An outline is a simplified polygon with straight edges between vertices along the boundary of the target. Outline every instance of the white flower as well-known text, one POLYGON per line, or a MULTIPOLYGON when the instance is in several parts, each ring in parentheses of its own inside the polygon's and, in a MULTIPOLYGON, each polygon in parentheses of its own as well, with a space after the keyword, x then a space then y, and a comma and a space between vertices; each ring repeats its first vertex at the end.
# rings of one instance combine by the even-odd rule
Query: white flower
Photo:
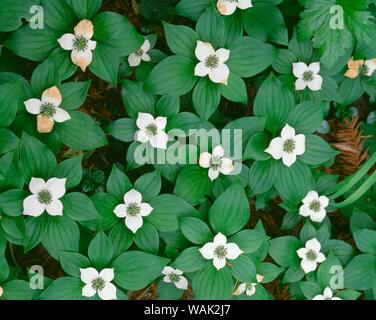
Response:
POLYGON ((298 256, 302 259, 301 264, 301 266, 305 273, 308 273, 317 269, 317 263, 321 263, 321 262, 325 261, 326 257, 320 252, 321 248, 321 245, 316 238, 314 238, 306 242, 305 247, 306 248, 301 248, 297 250, 297 252, 298 256))
POLYGON ((4 292, 3 288, 1 286, 0 288, 0 298, 1 298, 4 292))
POLYGON ((233 243, 227 243, 227 238, 222 233, 218 233, 214 238, 214 242, 207 243, 199 250, 204 258, 209 260, 213 260, 213 264, 217 270, 222 269, 226 264, 226 259, 232 260, 238 258, 239 255, 244 252, 240 249, 237 244, 233 243))
POLYGON ((269 147, 264 151, 272 155, 273 158, 277 160, 282 159, 283 164, 289 167, 296 161, 298 155, 304 154, 305 150, 305 135, 301 134, 295 135, 295 129, 287 124, 282 130, 281 133, 281 137, 274 138, 270 143, 269 147))
POLYGON ((94 34, 94 27, 91 21, 85 19, 79 22, 74 29, 74 34, 67 33, 62 36, 58 41, 60 45, 64 50, 71 51, 71 58, 73 63, 79 67, 85 72, 86 68, 91 64, 93 56, 92 55, 92 51, 96 49, 97 42, 91 40, 94 34))
POLYGON ((307 217, 309 216, 312 221, 317 222, 322 222, 326 215, 326 211, 325 209, 329 204, 329 199, 325 196, 321 196, 319 197, 318 193, 315 191, 309 191, 304 199, 302 200, 303 204, 300 208, 298 213, 302 216, 307 217))
POLYGON ((231 159, 223 157, 224 153, 224 149, 220 144, 213 149, 213 155, 207 152, 201 153, 199 160, 199 165, 204 168, 209 168, 208 173, 209 178, 213 181, 218 178, 220 172, 225 175, 229 175, 234 169, 233 161, 231 159))
POLYGON ((295 88, 297 91, 304 90, 308 86, 310 90, 317 91, 322 89, 323 78, 318 74, 320 71, 320 62, 311 63, 308 67, 304 62, 299 62, 297 63, 293 63, 293 74, 297 79, 295 83, 295 88))
POLYGON ((338 297, 333 297, 333 293, 331 289, 328 287, 327 286, 324 290, 324 291, 323 295, 317 295, 311 300, 342 300, 338 297))
POLYGON ((80 267, 81 279, 85 284, 82 290, 82 296, 89 297, 93 297, 97 293, 102 300, 116 300, 117 298, 115 285, 110 282, 114 279, 114 269, 110 268, 103 269, 99 274, 95 268, 91 268, 81 269, 80 267))
POLYGON ((150 42, 147 38, 139 50, 129 55, 128 60, 129 65, 132 67, 136 67, 140 65, 142 60, 143 61, 149 62, 151 59, 149 55, 146 53, 150 50, 151 44, 150 46, 150 42))
POLYGON ((66 185, 66 179, 51 178, 46 182, 40 178, 32 178, 29 185, 29 188, 32 194, 26 198, 23 202, 23 215, 37 217, 43 214, 45 209, 49 215, 54 216, 63 216, 63 204, 59 199, 63 197, 66 192, 65 183, 66 185))
POLYGON ((52 131, 55 122, 61 123, 71 119, 69 113, 63 109, 59 107, 62 101, 62 97, 60 92, 58 88, 55 86, 44 91, 42 95, 41 100, 33 98, 26 101, 24 103, 26 110, 31 114, 38 115, 38 123, 37 128, 39 133, 48 133, 52 131))
POLYGON ((196 65, 195 70, 195 76, 202 77, 209 76, 210 80, 215 83, 221 83, 227 85, 230 71, 225 63, 229 58, 230 54, 230 50, 224 49, 219 49, 215 51, 213 47, 210 43, 203 42, 201 41, 197 41, 197 45, 196 47, 195 54, 197 58, 200 62, 196 65))
POLYGON ((217 3, 217 8, 219 12, 223 15, 229 15, 233 14, 236 10, 236 8, 243 9, 247 9, 253 6, 251 0, 218 0, 217 3))
POLYGON ((346 73, 345 72, 345 76, 352 79, 356 78, 360 75, 371 77, 376 69, 376 59, 364 60, 353 60, 353 56, 348 62, 348 69, 346 73))
POLYGON ((188 286, 188 282, 186 278, 183 276, 183 271, 179 270, 180 269, 175 269, 169 266, 167 266, 163 269, 162 274, 164 275, 163 280, 166 283, 172 283, 179 289, 187 290, 188 286))
POLYGON ((114 210, 115 215, 120 218, 125 218, 125 225, 134 233, 136 233, 138 229, 142 227, 143 223, 143 217, 147 216, 151 213, 153 209, 150 205, 146 203, 142 203, 142 196, 139 192, 134 189, 129 190, 124 196, 124 204, 119 204, 114 210))
POLYGON ((256 293, 256 287, 264 278, 265 277, 258 274, 256 275, 257 283, 241 283, 238 287, 233 294, 236 295, 240 295, 244 293, 245 292, 247 296, 251 297, 252 296, 256 293))
POLYGON ((167 123, 167 117, 160 117, 154 118, 151 114, 145 113, 138 113, 138 117, 136 123, 139 129, 135 135, 135 140, 140 142, 145 143, 149 142, 153 148, 166 149, 167 147, 168 137, 165 132, 165 128, 167 123))

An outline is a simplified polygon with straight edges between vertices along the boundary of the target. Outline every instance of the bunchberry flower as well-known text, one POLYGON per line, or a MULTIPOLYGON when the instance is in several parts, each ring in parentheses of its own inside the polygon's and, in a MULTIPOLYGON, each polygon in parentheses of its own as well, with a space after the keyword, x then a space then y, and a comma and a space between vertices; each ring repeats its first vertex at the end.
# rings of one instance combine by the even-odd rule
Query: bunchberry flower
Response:
POLYGON ((299 214, 305 217, 310 217, 311 220, 315 222, 322 222, 326 215, 326 211, 325 209, 329 204, 329 199, 325 196, 319 196, 317 192, 315 191, 309 191, 305 198, 301 201, 304 203, 302 204, 299 210, 299 214))
POLYGON ((301 266, 305 273, 308 273, 317 269, 317 264, 323 262, 326 258, 323 253, 320 252, 321 248, 321 244, 319 242, 316 238, 314 238, 306 242, 305 247, 306 248, 301 248, 297 250, 298 257, 299 256, 302 260, 301 261, 301 266))
POLYGON ((169 266, 166 266, 162 271, 163 276, 164 274, 163 281, 167 283, 172 283, 179 289, 187 290, 188 286, 188 282, 186 278, 183 275, 183 271, 179 270, 180 269, 175 269, 169 266))
POLYGON ((205 152, 200 155, 199 161, 199 165, 204 168, 209 168, 208 173, 209 178, 213 181, 218 178, 220 172, 225 175, 230 174, 234 169, 233 161, 231 159, 223 157, 224 155, 224 150, 222 146, 218 144, 213 150, 212 154, 205 152))
POLYGON ((129 65, 132 67, 136 67, 140 65, 141 63, 141 61, 149 62, 151 59, 148 53, 147 55, 147 53, 150 49, 150 41, 147 39, 146 39, 142 46, 135 52, 129 55, 128 60, 129 65))
POLYGON ((218 0, 217 3, 217 8, 219 12, 223 15, 231 15, 235 12, 237 8, 242 9, 242 10, 247 9, 253 6, 251 0, 218 0))
POLYGON ((313 91, 321 90, 323 81, 323 78, 319 75, 320 69, 320 62, 311 63, 308 67, 304 62, 299 62, 297 63, 293 63, 293 74, 297 79, 295 83, 295 89, 298 91, 303 90, 307 87, 313 91))
POLYGON ((116 300, 117 298, 116 291, 116 287, 111 282, 114 278, 114 269, 108 268, 104 269, 99 273, 96 269, 92 268, 87 268, 85 269, 80 269, 81 276, 81 280, 85 283, 85 285, 82 290, 82 296, 89 297, 93 297, 97 292, 99 297, 103 300, 116 300))
POLYGON ((146 113, 139 113, 136 123, 139 129, 135 135, 135 140, 146 144, 148 141, 153 148, 166 149, 167 147, 168 137, 165 131, 165 129, 167 122, 167 118, 163 117, 159 117, 155 118, 150 114, 146 113))

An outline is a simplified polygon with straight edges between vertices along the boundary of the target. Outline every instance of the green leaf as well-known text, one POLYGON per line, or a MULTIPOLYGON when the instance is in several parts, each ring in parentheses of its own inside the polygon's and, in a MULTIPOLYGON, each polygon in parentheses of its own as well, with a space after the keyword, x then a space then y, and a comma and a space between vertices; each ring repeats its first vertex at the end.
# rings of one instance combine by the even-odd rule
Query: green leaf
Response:
POLYGON ((264 41, 272 41, 283 45, 287 45, 288 41, 288 32, 285 24, 284 19, 281 13, 277 7, 268 3, 257 2, 254 7, 250 10, 242 10, 242 19, 246 32, 251 36, 264 41), (266 20, 265 17, 269 17, 266 20))
POLYGON ((74 192, 65 195, 61 200, 64 206, 64 212, 67 216, 76 221, 89 221, 97 219, 99 217, 94 205, 88 196, 82 193, 74 192))
POLYGON ((221 95, 221 91, 220 86, 214 83, 206 77, 207 78, 200 78, 197 83, 193 91, 192 99, 193 105, 196 111, 203 121, 205 121, 209 119, 211 115, 215 112, 218 107, 220 101, 221 95))
MULTIPOLYGON (((93 39, 98 41, 99 43, 105 45, 106 50, 111 52, 113 56, 120 57, 126 56, 138 50, 142 45, 144 41, 143 37, 137 33, 134 26, 122 15, 112 12, 100 12, 93 20, 94 29, 95 31, 93 39)), ((98 45, 96 49, 94 52, 98 51, 98 45)))
POLYGON ((3 289, 4 293, 2 297, 3 298, 7 300, 32 300, 35 294, 35 291, 30 288, 30 283, 26 281, 20 280, 12 280, 3 285, 3 289))
POLYGON ((173 96, 165 95, 160 98, 158 102, 157 101, 156 110, 158 115, 166 117, 170 117, 179 112, 180 108, 180 98, 177 96, 173 96))
POLYGON ((118 223, 111 229, 111 230, 109 234, 109 238, 112 242, 113 246, 113 255, 115 259, 117 257, 124 252, 132 245, 133 241, 133 233, 125 226, 123 221, 122 221, 118 223))
POLYGON ((216 270, 213 265, 210 264, 195 275, 193 279, 192 286, 195 299, 216 300, 223 300, 231 298, 233 287, 233 281, 231 273, 228 267, 224 268, 219 271, 216 270))
POLYGON ((283 278, 282 283, 292 283, 300 281, 304 276, 305 275, 304 270, 299 266, 301 265, 295 265, 288 268, 283 278))
POLYGON ((107 237, 103 231, 100 231, 91 242, 88 249, 88 255, 91 262, 95 268, 100 270, 108 267, 113 255, 113 249, 112 244, 108 237, 107 237))
POLYGON ((111 173, 107 182, 107 191, 118 200, 118 201, 123 202, 124 195, 132 188, 132 185, 130 181, 126 175, 121 171, 120 171, 116 165, 113 165, 111 173))
POLYGON ((185 291, 181 289, 179 289, 172 283, 167 283, 162 280, 164 279, 161 279, 158 284, 158 298, 161 300, 178 300, 181 298, 185 291))
POLYGON ((266 79, 258 90, 254 104, 254 112, 256 116, 262 116, 266 118, 266 128, 274 134, 278 132, 282 126, 284 126, 290 114, 294 109, 295 104, 293 94, 271 73, 267 79, 266 79))
POLYGON ((269 253, 273 260, 277 262, 281 266, 285 267, 289 267, 294 266, 300 263, 300 259, 297 254, 296 251, 302 247, 301 242, 296 238, 292 236, 284 236, 270 240, 270 244, 269 253))
POLYGON ((374 230, 364 229, 360 230, 356 228, 353 232, 354 239, 357 246, 362 252, 376 256, 376 231, 374 230))
POLYGON ((331 281, 335 281, 336 279, 341 280, 344 275, 346 278, 346 274, 343 273, 343 271, 341 263, 337 257, 331 252, 330 252, 323 263, 319 266, 317 273, 317 281, 320 285, 323 288, 327 287, 331 287, 331 281))
POLYGON ((201 245, 212 241, 213 235, 206 223, 201 220, 197 218, 191 217, 184 217, 180 219, 180 227, 182 232, 186 238, 194 244, 201 245))
POLYGON ((91 198, 99 215, 100 215, 100 219, 97 227, 104 230, 107 230, 116 224, 120 219, 115 215, 113 211, 120 202, 110 195, 102 192, 96 192, 91 198))
POLYGON ((225 24, 221 16, 218 11, 212 7, 209 7, 200 17, 196 25, 196 31, 201 41, 208 42, 214 46, 223 47, 225 38, 225 34, 226 30, 225 28, 225 24))
POLYGON ((27 252, 34 248, 42 241, 45 236, 47 230, 48 222, 48 216, 46 215, 41 216, 43 217, 37 218, 30 218, 25 221, 25 230, 27 239, 27 243, 25 247, 25 252, 27 252))
POLYGON ((22 23, 21 19, 24 18, 29 19, 30 15, 30 9, 33 4, 30 0, 3 0, 1 4, 4 9, 0 11, 0 32, 10 32, 15 30, 20 27, 22 23))
POLYGON ((99 42, 96 47, 96 48, 93 52, 93 59, 89 67, 90 71, 92 72, 100 78, 106 81, 112 85, 117 87, 117 79, 119 67, 119 60, 116 54, 111 49, 111 47, 99 42))
POLYGON ((21 85, 17 82, 10 82, 12 83, 7 83, 0 85, 0 108, 1 114, 0 123, 0 127, 8 127, 12 123, 16 116, 17 112, 19 97, 21 89, 21 85))
POLYGON ((82 269, 88 268, 92 266, 90 262, 86 257, 82 255, 77 253, 67 252, 62 252, 59 256, 59 260, 64 272, 71 276, 78 278, 80 278, 81 273, 80 272, 80 268, 84 268, 82 269))
POLYGON ((258 273, 264 276, 262 283, 267 283, 272 281, 276 279, 281 273, 284 269, 276 266, 275 265, 271 263, 266 262, 260 264, 257 269, 258 273))
POLYGON ((174 195, 168 194, 162 194, 150 200, 149 204, 152 206, 153 210, 151 214, 146 217, 146 221, 152 223, 159 231, 166 232, 170 232, 175 231, 179 229, 179 223, 178 218, 184 216, 197 216, 198 213, 192 206, 182 199, 174 195))
POLYGON ((45 29, 53 29, 57 31, 62 34, 72 32, 75 20, 75 18, 70 6, 68 5, 66 1, 54 0, 41 0, 41 4, 43 8, 44 12, 44 22, 49 28, 45 29))
POLYGON ((0 154, 3 154, 11 151, 15 149, 19 146, 20 141, 18 137, 9 130, 7 129, 0 129, 0 154))
POLYGON ((366 254, 356 256, 353 260, 351 260, 344 270, 345 280, 344 286, 347 288, 357 290, 367 290, 372 288, 376 280, 376 257, 366 254))
POLYGON ((270 154, 266 153, 265 151, 268 147, 270 143, 271 139, 266 133, 262 132, 254 134, 248 141, 244 152, 243 160, 253 159, 254 160, 259 161, 263 161, 267 160, 271 158, 270 154))
POLYGON ((248 37, 242 37, 233 42, 230 48, 230 59, 225 63, 229 66, 230 71, 244 78, 247 77, 251 77, 260 73, 272 64, 277 55, 277 49, 271 45, 263 42, 257 39, 252 38, 248 37))
POLYGON ((248 200, 243 188, 238 184, 233 184, 224 192, 220 195, 214 203, 209 212, 209 218, 210 224, 215 232, 220 232, 228 236, 237 232, 243 228, 248 222, 250 217, 250 213, 248 200))
POLYGON ((134 141, 135 135, 137 128, 135 120, 131 119, 120 119, 115 121, 107 128, 107 132, 112 135, 115 139, 125 142, 130 142, 134 141))
POLYGON ((66 184, 66 188, 68 189, 72 189, 77 186, 81 182, 82 178, 82 156, 78 156, 64 161, 58 164, 54 171, 53 176, 57 178, 65 178, 67 179, 66 184))
POLYGON ((154 108, 156 101, 156 96, 144 91, 142 82, 138 82, 126 80, 122 82, 122 97, 125 108, 130 117, 136 120, 139 112, 154 114, 154 108))
POLYGON ((76 223, 70 218, 65 216, 59 217, 51 217, 49 220, 47 229, 46 234, 42 242, 43 245, 51 256, 58 260, 59 255, 62 251, 66 251, 77 252, 79 247, 80 234, 79 229, 76 223))
POLYGON ((235 279, 241 282, 248 283, 252 282, 256 282, 256 268, 251 258, 243 254, 236 259, 230 262, 232 266, 231 271, 235 279))
POLYGON ((318 283, 306 281, 303 281, 299 283, 300 288, 307 299, 307 300, 311 300, 317 295, 322 295, 322 289, 318 283))
POLYGON ((32 177, 38 178, 42 178, 46 179, 50 178, 56 166, 56 160, 55 156, 45 145, 35 138, 23 133, 20 144, 19 149, 19 153, 20 157, 19 162, 19 168, 21 172, 27 181, 32 177))
POLYGON ((234 102, 238 102, 246 105, 248 101, 248 94, 246 85, 243 79, 234 73, 230 73, 228 80, 228 84, 227 85, 221 84, 220 87, 222 95, 227 99, 234 102))
POLYGON ((320 126, 324 118, 324 112, 328 107, 328 103, 319 103, 310 101, 306 101, 296 106, 294 110, 290 115, 287 121, 287 123, 295 129, 297 133, 309 134, 315 132, 320 126))
POLYGON ((341 84, 339 88, 339 94, 341 98, 340 100, 342 105, 345 106, 349 106, 360 98, 364 93, 364 91, 361 80, 358 76, 358 78, 354 79, 345 78, 343 82, 341 84))
POLYGON ((291 167, 287 167, 280 162, 278 164, 278 172, 277 177, 275 183, 275 187, 283 199, 293 204, 296 204, 300 202, 312 188, 313 184, 313 179, 312 174, 309 167, 305 164, 297 160, 291 167))
POLYGON ((59 38, 59 33, 56 31, 47 28, 42 30, 36 29, 31 29, 30 26, 26 25, 11 34, 11 35, 5 42, 5 46, 19 56, 34 61, 42 61, 46 59, 54 49, 58 47, 57 39, 59 38))
POLYGON ((152 224, 145 222, 142 227, 138 230, 134 236, 134 240, 139 249, 145 252, 153 254, 157 254, 159 247, 159 236, 158 232, 154 226, 152 224))
POLYGON ((179 269, 185 272, 195 272, 203 268, 203 266, 207 265, 208 261, 204 259, 200 252, 198 247, 191 247, 187 249, 186 249, 180 253, 180 254, 176 259, 174 263, 175 266, 179 269))
POLYGON ((69 147, 76 150, 89 150, 98 148, 103 146, 107 144, 107 140, 104 133, 97 123, 89 116, 85 113, 74 111, 70 112, 71 119, 63 123, 55 124, 55 131, 57 132, 60 141, 69 147))
POLYGON ((175 9, 176 13, 180 15, 188 18, 195 21, 199 19, 199 18, 206 9, 210 6, 211 2, 211 0, 181 0, 177 5, 175 9))
POLYGON ((159 171, 153 171, 153 172, 145 174, 139 178, 137 180, 134 185, 135 189, 141 193, 143 201, 145 200, 146 202, 157 196, 160 192, 162 183, 161 180, 161 176, 159 171))
POLYGON ((95 15, 99 10, 102 4, 102 0, 71 0, 72 7, 78 19, 82 20, 83 19, 90 19, 94 17, 95 15))
POLYGON ((171 56, 161 61, 154 69, 153 69, 148 78, 145 85, 145 89, 155 94, 164 95, 175 95, 180 96, 189 92, 193 87, 198 79, 194 75, 194 70, 196 63, 194 60, 183 56, 171 56))
POLYGON ((167 43, 172 52, 175 54, 188 57, 189 58, 195 58, 195 51, 197 44, 198 37, 194 30, 186 26, 180 25, 174 25, 164 22, 163 24, 166 36, 167 43))
POLYGON ((338 151, 334 150, 325 140, 318 136, 314 135, 306 135, 306 142, 305 140, 306 148, 305 152, 300 158, 302 161, 310 165, 318 165, 323 163, 335 157, 338 153, 338 151))
POLYGON ((256 252, 268 239, 269 238, 262 233, 254 230, 243 230, 233 236, 229 239, 229 243, 230 242, 236 243, 243 252, 247 254, 250 253, 256 252))
POLYGON ((35 97, 40 99, 44 90, 51 88, 60 84, 60 78, 59 73, 53 62, 50 60, 46 60, 37 67, 34 71, 32 75, 31 82, 31 86, 35 97))
POLYGON ((43 291, 39 297, 42 300, 79 300, 82 296, 82 291, 83 283, 80 279, 76 278, 68 277, 63 277, 56 280, 43 291))
POLYGON ((130 251, 122 254, 113 262, 113 266, 115 269, 115 277, 114 282, 124 289, 133 290, 139 290, 147 286, 159 276, 160 276, 163 269, 168 263, 169 259, 156 256, 147 253, 136 251, 130 251))
POLYGON ((202 202, 205 198, 205 196, 209 191, 211 183, 208 177, 208 171, 197 166, 189 166, 182 169, 180 172, 175 185, 174 193, 184 199, 192 205, 196 205, 202 202))
POLYGON ((27 197, 27 193, 23 190, 13 189, 15 190, 10 190, 0 194, 0 210, 4 213, 9 216, 13 216, 14 217, 23 215, 23 202, 26 197, 27 197))
POLYGON ((253 163, 250 169, 248 179, 248 185, 252 194, 255 195, 261 194, 270 190, 273 186, 276 180, 278 175, 278 171, 279 167, 277 162, 273 159, 265 161, 257 161, 253 163))
POLYGON ((63 99, 60 107, 66 110, 75 110, 82 106, 85 102, 90 85, 92 81, 86 81, 84 82, 71 82, 65 83, 60 86, 60 91, 63 99))

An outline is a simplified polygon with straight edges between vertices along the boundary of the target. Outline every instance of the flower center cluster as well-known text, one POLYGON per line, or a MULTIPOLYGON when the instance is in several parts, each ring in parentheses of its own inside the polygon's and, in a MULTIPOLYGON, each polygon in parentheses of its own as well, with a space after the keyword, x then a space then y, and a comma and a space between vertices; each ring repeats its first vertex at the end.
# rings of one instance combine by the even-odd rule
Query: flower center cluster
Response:
POLYGON ((145 52, 141 49, 138 49, 135 53, 137 56, 142 57, 144 53, 145 52))
POLYGON ((359 73, 362 75, 366 75, 369 71, 369 69, 367 65, 361 65, 359 68, 359 73))
POLYGON ((136 203, 130 203, 128 206, 127 210, 127 214, 132 217, 135 217, 140 214, 140 208, 138 204, 136 203))
POLYGON ((45 190, 40 191, 38 195, 38 201, 42 204, 48 205, 52 203, 52 195, 49 191, 45 189, 45 190))
POLYGON ((220 166, 222 161, 220 157, 216 156, 213 156, 211 160, 210 167, 214 170, 218 170, 218 169, 220 166))
POLYGON ((154 124, 150 124, 146 127, 146 131, 149 136, 151 136, 151 137, 156 135, 158 131, 158 129, 156 125, 154 124))
POLYGON ((216 247, 216 248, 214 252, 214 255, 218 257, 220 259, 221 259, 225 258, 227 254, 227 250, 225 246, 220 246, 216 247))
POLYGON ((319 201, 317 200, 315 200, 311 202, 309 206, 309 209, 315 212, 319 212, 321 208, 321 205, 319 201))
POLYGON ((210 68, 211 69, 217 68, 219 65, 219 60, 218 56, 214 54, 215 55, 212 55, 208 56, 205 62, 206 67, 210 68))
POLYGON ((316 261, 317 257, 317 253, 313 250, 311 249, 307 251, 306 256, 307 260, 310 261, 316 261))
POLYGON ((56 113, 56 109, 54 105, 50 103, 44 103, 46 104, 42 104, 40 108, 40 114, 47 117, 52 118, 56 113))
POLYGON ((87 49, 88 47, 88 41, 85 37, 81 36, 77 37, 76 37, 73 43, 73 47, 77 50, 79 51, 83 51, 87 49))
POLYGON ((175 283, 175 282, 179 282, 180 280, 180 276, 174 273, 171 273, 169 276, 170 280, 175 283))
POLYGON ((306 82, 309 82, 313 80, 314 78, 314 73, 311 71, 308 71, 304 72, 303 76, 303 80, 306 82))
POLYGON ((99 277, 100 278, 97 278, 93 280, 92 279, 91 285, 94 290, 98 291, 102 291, 105 287, 105 283, 104 279, 103 279, 99 277))
POLYGON ((247 284, 246 285, 246 290, 252 290, 254 287, 254 285, 250 283, 249 283, 247 284))
POLYGON ((294 139, 289 139, 285 141, 284 140, 283 147, 283 151, 286 153, 291 153, 295 150, 296 146, 296 143, 294 139))

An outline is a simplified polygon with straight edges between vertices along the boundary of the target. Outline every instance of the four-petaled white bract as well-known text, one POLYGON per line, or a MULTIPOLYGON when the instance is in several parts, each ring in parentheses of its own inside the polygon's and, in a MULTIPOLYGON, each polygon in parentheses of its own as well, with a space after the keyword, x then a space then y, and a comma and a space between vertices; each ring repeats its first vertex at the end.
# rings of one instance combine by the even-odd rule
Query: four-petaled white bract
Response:
POLYGON ((0 286, 0 298, 1 298, 4 292, 3 288, 0 286))
POLYGON ((320 63, 318 62, 311 63, 308 67, 304 62, 300 62, 296 63, 293 63, 293 74, 297 79, 295 83, 295 89, 298 91, 303 90, 307 87, 313 91, 321 90, 323 81, 323 78, 319 75, 320 69, 320 63))
POLYGON ((164 274, 163 281, 166 283, 173 283, 178 289, 187 290, 188 286, 188 281, 183 275, 183 271, 179 270, 180 269, 175 269, 169 266, 166 266, 162 271, 163 276, 164 274))
POLYGON ((253 6, 251 0, 218 0, 217 3, 217 8, 219 12, 223 15, 229 15, 233 14, 236 10, 238 8, 243 10, 246 9, 250 8, 253 6))
POLYGON ((60 45, 64 50, 71 51, 71 58, 73 63, 79 67, 85 72, 86 68, 91 64, 93 56, 92 51, 96 49, 97 42, 91 40, 94 35, 94 27, 91 21, 84 19, 78 23, 74 29, 74 34, 68 33, 63 35, 58 41, 60 45))
POLYGON ((131 67, 136 67, 140 65, 141 63, 141 61, 149 62, 151 61, 151 57, 147 53, 150 49, 151 47, 150 42, 147 38, 139 50, 133 53, 128 56, 128 62, 131 67))
POLYGON ((348 69, 345 74, 345 76, 352 79, 356 78, 360 75, 364 75, 370 77, 371 77, 376 69, 376 59, 362 60, 354 60, 352 56, 351 58, 348 62, 348 69))
POLYGON ((277 160, 282 159, 283 164, 289 167, 296 161, 298 155, 303 155, 305 151, 305 135, 301 134, 295 135, 295 129, 290 126, 287 123, 281 132, 281 137, 276 137, 271 141, 269 147, 264 151, 272 155, 273 158, 277 160))
POLYGON ((93 297, 97 292, 99 297, 103 300, 117 300, 116 286, 110 282, 114 279, 114 269, 110 268, 103 269, 100 273, 94 268, 90 268, 80 269, 80 276, 81 280, 86 284, 82 289, 82 296, 89 297, 93 297))
POLYGON ((222 269, 226 264, 226 259, 233 260, 239 257, 243 252, 238 246, 237 244, 233 243, 227 243, 227 237, 221 233, 218 233, 214 238, 213 242, 206 243, 203 247, 199 249, 199 250, 204 258, 209 260, 213 260, 214 267, 218 270, 222 269))
POLYGON ((311 300, 342 300, 338 297, 333 297, 333 293, 329 286, 324 289, 323 295, 317 295, 311 300))
POLYGON ((237 288, 233 294, 237 296, 242 294, 245 292, 247 296, 251 297, 252 296, 256 293, 256 287, 264 278, 264 276, 257 274, 256 277, 257 283, 240 283, 240 284, 237 288))
POLYGON ((31 114, 38 115, 38 124, 37 128, 40 133, 48 133, 52 131, 54 123, 55 122, 61 123, 71 119, 69 113, 63 109, 59 107, 62 101, 62 97, 60 92, 58 88, 55 86, 45 90, 42 95, 41 100, 33 98, 26 101, 24 103, 26 110, 31 114))
POLYGON ((120 218, 125 218, 125 225, 134 233, 136 233, 138 229, 142 227, 143 223, 143 217, 147 216, 152 212, 153 208, 147 203, 142 203, 142 194, 134 189, 129 190, 124 196, 124 204, 117 205, 114 211, 115 215, 120 218))
POLYGON ((309 191, 306 196, 302 201, 303 203, 304 204, 300 206, 299 213, 302 216, 306 217, 310 217, 311 220, 315 222, 322 222, 326 215, 326 211, 325 209, 329 204, 329 199, 325 196, 319 196, 317 192, 315 191, 309 191))
POLYGON ((305 245, 305 248, 301 248, 297 250, 297 252, 298 256, 302 259, 301 264, 301 266, 305 273, 308 273, 317 269, 317 264, 323 262, 326 258, 323 253, 320 252, 321 248, 321 243, 320 245, 319 241, 315 238, 312 239, 307 241, 305 245))
POLYGON ((32 194, 26 198, 23 202, 23 215, 37 217, 41 215, 46 211, 49 215, 54 216, 63 216, 63 205, 60 200, 66 192, 66 179, 51 178, 46 182, 40 178, 31 178, 29 188, 32 194))
POLYGON ((200 155, 199 161, 199 165, 204 168, 209 168, 208 173, 209 178, 213 181, 218 178, 220 172, 225 175, 229 175, 234 169, 233 160, 224 157, 224 150, 222 146, 218 144, 213 150, 212 154, 205 152, 200 155))
POLYGON ((167 149, 168 136, 165 131, 165 128, 167 124, 167 117, 160 117, 154 118, 151 114, 145 113, 138 113, 138 117, 136 123, 136 124, 139 129, 135 135, 135 140, 146 144, 148 141, 153 148, 163 149, 167 149))
POLYGON ((204 77, 209 76, 209 78, 212 82, 227 85, 230 72, 229 67, 224 63, 230 58, 230 50, 222 48, 217 50, 216 51, 210 43, 199 41, 197 41, 197 45, 196 47, 195 54, 197 58, 200 62, 196 65, 194 75, 200 77, 204 77))

